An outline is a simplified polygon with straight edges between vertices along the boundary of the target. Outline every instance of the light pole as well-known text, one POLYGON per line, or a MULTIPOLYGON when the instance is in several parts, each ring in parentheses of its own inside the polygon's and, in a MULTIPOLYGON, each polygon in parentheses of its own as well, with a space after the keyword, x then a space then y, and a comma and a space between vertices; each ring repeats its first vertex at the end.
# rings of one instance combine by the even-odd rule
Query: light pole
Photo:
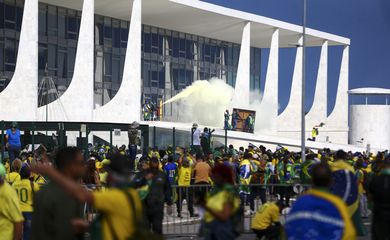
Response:
POLYGON ((302 55, 303 53, 302 60, 302 87, 301 92, 302 90, 301 97, 302 97, 301 102, 301 154, 302 162, 306 162, 306 158, 305 154, 306 148, 305 123, 305 103, 306 95, 305 97, 306 76, 306 72, 305 74, 306 68, 306 32, 307 10, 307 0, 303 0, 303 26, 302 47, 302 55))

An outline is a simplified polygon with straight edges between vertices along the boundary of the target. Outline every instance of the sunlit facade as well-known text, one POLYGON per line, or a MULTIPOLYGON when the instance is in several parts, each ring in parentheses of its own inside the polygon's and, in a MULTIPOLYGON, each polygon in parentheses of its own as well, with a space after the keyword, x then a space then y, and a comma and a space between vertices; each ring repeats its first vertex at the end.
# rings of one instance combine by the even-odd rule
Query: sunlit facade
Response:
MULTIPOLYGON (((142 24, 142 31, 142 101, 158 102, 172 96, 196 80, 206 80, 214 77, 222 79, 232 86, 235 85, 240 49, 240 45, 233 43, 147 25, 142 24)), ((81 11, 43 3, 39 3, 39 67, 39 81, 47 75, 52 77, 60 96, 66 90, 72 80, 77 47, 78 34, 80 29, 81 11)), ((95 52, 94 101, 96 106, 102 106, 113 98, 120 87, 122 79, 129 29, 129 21, 95 14, 95 52)), ((0 91, 4 89, 12 77, 15 67, 24 4, 24 0, 0 0, 0 10, 2 18, 0 20, 0 48, 0 71, 0 91)), ((251 70, 251 89, 260 89, 260 74, 261 48, 251 48, 252 53, 251 70)), ((39 106, 46 104, 46 101, 38 101, 39 106)), ((41 90, 40 95, 46 92, 41 90)), ((56 99, 51 97, 50 102, 56 99)))
MULTIPOLYGON (((246 108, 253 99, 252 90, 261 92, 261 99, 256 99, 260 108, 268 110, 256 116, 265 116, 270 123, 266 130, 268 135, 299 139, 302 84, 302 26, 197 0, 0 0, 0 120, 13 120, 109 122, 128 123, 141 120, 142 104, 147 101, 158 102, 168 100, 196 80, 207 80, 214 77, 222 79, 234 89, 229 108, 246 108), (289 101, 283 112, 279 113, 279 87, 285 79, 279 79, 279 71, 285 67, 279 60, 279 51, 283 48, 294 48, 295 57, 289 101)), ((348 142, 348 106, 349 52, 350 39, 318 30, 306 28, 306 46, 320 49, 316 87, 312 106, 306 117, 306 130, 310 135, 311 127, 323 122, 327 125, 322 129, 324 141, 343 143, 348 142), (335 108, 327 114, 328 49, 336 46, 343 46, 335 108)), ((179 107, 165 105, 163 111, 164 121, 175 121, 175 112, 179 107)))

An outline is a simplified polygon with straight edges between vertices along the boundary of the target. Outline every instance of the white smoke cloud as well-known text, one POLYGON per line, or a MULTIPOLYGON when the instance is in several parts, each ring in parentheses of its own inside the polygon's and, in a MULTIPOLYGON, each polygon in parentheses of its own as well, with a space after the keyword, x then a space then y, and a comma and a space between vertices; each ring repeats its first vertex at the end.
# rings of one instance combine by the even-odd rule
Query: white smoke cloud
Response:
POLYGON ((216 127, 223 126, 223 115, 228 106, 233 95, 234 89, 230 86, 220 79, 213 78, 208 81, 206 80, 199 80, 194 82, 194 83, 183 90, 178 94, 164 103, 177 102, 179 103, 179 108, 178 121, 183 122, 197 122, 198 124, 216 127))
POLYGON ((255 128, 256 133, 266 132, 270 128, 272 121, 276 121, 276 119, 271 119, 268 114, 272 107, 271 105, 264 102, 262 104, 262 96, 259 90, 250 92, 250 103, 246 105, 241 103, 230 103, 234 93, 234 89, 223 80, 215 78, 208 80, 198 80, 183 90, 178 94, 164 103, 165 104, 175 102, 179 112, 177 121, 182 122, 196 122, 199 124, 219 128, 223 128, 224 117, 224 113, 227 108, 231 112, 238 105, 242 108, 247 110, 256 111, 255 128))

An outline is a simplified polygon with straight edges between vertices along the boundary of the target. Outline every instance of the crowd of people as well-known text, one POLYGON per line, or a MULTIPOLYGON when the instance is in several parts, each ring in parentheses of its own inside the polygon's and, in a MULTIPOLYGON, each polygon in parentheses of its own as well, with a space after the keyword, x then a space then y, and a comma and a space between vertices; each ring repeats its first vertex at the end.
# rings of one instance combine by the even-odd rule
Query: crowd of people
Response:
POLYGON ((156 103, 155 102, 146 100, 144 104, 143 105, 142 111, 143 113, 143 120, 146 121, 156 121, 160 120, 161 110, 160 106, 156 103))
MULTIPOLYGON (((172 214, 176 205, 176 216, 182 218, 185 199, 189 218, 201 219, 200 235, 205 239, 235 239, 242 230, 243 215, 250 216, 252 229, 259 239, 353 239, 358 235, 362 236, 367 233, 361 219, 372 216, 372 239, 389 239, 390 205, 390 156, 388 151, 375 153, 334 151, 327 149, 315 151, 307 149, 305 163, 301 159, 301 153, 292 151, 280 145, 273 150, 251 144, 246 147, 222 146, 214 149, 207 145, 202 146, 201 140, 188 147, 149 148, 143 151, 133 149, 136 142, 118 147, 90 144, 88 158, 76 147, 66 147, 48 153, 43 146, 39 151, 19 152, 12 161, 10 153, 0 165, 0 239, 84 239, 87 235, 92 239, 162 239, 164 214, 172 214), (295 183, 307 190, 302 195, 292 189, 295 183), (282 225, 280 214, 286 208, 291 209, 282 225), (276 202, 269 201, 269 195, 275 196, 276 202), (295 194, 296 201, 290 201, 295 194)), ((206 133, 213 132, 208 128, 206 133)))
POLYGON ((248 114, 246 113, 247 116, 245 118, 241 118, 239 113, 237 109, 233 109, 233 111, 231 115, 228 109, 224 112, 224 125, 223 129, 226 130, 231 130, 236 131, 238 127, 238 122, 242 120, 242 127, 241 131, 252 133, 254 132, 255 122, 255 116, 252 112, 248 114))

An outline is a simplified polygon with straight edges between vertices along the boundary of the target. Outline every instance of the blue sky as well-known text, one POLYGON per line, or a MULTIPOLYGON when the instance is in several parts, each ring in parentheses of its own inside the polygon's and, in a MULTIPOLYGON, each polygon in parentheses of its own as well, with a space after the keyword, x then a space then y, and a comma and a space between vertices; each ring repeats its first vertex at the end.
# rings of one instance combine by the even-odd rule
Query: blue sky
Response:
MULTIPOLYGON (((390 88, 390 0, 308 0, 308 27, 351 38, 350 57, 350 89, 360 87, 377 87, 390 88)), ((302 0, 204 0, 204 1, 277 19, 297 24, 302 24, 302 0)), ((295 54, 295 50, 291 49, 280 50, 280 61, 281 67, 280 71, 279 100, 282 111, 288 102, 295 54)), ((328 113, 333 109, 338 81, 339 69, 341 58, 341 47, 330 47, 329 51, 328 90, 328 113)), ((307 96, 306 109, 310 108, 313 101, 320 49, 313 49, 309 48, 307 52, 307 96)), ((264 65, 267 63, 268 51, 264 51, 262 58, 264 65)), ((262 86, 264 83, 266 66, 262 66, 262 86)))

